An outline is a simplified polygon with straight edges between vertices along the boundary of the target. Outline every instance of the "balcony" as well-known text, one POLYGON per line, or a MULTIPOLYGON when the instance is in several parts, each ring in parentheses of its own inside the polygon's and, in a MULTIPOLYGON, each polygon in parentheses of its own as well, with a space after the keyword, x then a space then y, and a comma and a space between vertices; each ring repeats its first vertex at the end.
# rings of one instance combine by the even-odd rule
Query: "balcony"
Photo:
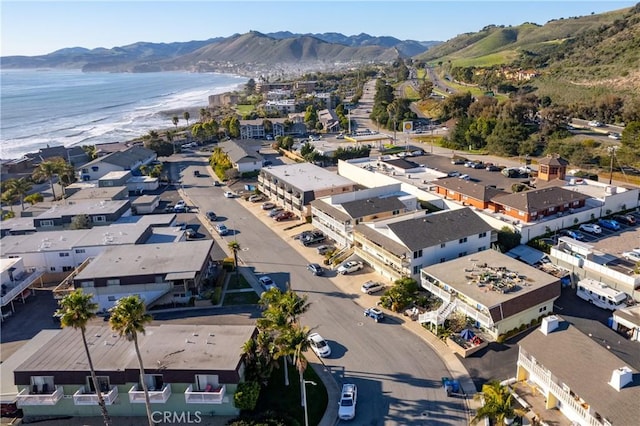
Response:
POLYGON ((190 385, 185 392, 185 402, 188 404, 222 404, 226 389, 225 385, 220 386, 216 388, 211 387, 211 384, 206 388, 210 390, 200 391, 194 391, 193 389, 194 385, 190 385))
MULTIPOLYGON (((96 393, 89 393, 86 386, 82 386, 78 391, 74 393, 73 398, 75 405, 98 405, 98 397, 96 393)), ((114 403, 118 395, 118 388, 115 386, 111 386, 109 392, 102 392, 102 396, 106 405, 110 405, 114 403)))
MULTIPOLYGON (((150 388, 148 390, 149 398, 151 403, 166 403, 171 395, 171 384, 164 384, 161 390, 157 390, 150 388)), ((129 399, 130 403, 145 403, 145 399, 144 392, 140 386, 136 384, 128 391, 129 399)))
POLYGON ((52 393, 42 393, 34 394, 30 393, 28 388, 23 389, 17 396, 17 404, 19 407, 22 406, 55 405, 62 398, 64 394, 62 386, 56 386, 56 390, 52 393))

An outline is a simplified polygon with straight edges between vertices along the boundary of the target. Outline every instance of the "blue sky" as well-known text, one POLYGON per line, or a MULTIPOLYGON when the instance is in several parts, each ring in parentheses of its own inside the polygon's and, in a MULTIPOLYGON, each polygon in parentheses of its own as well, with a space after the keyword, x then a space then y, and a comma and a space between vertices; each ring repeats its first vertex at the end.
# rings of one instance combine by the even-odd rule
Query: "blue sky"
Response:
POLYGON ((500 1, 434 1, 430 0, 410 1, 345 1, 331 0, 249 1, 239 0, 175 1, 149 0, 127 1, 118 0, 102 1, 91 0, 77 1, 0 1, 0 56, 46 54, 65 47, 110 48, 142 41, 151 42, 179 42, 228 36, 253 30, 265 33, 280 31, 299 33, 339 32, 348 35, 366 33, 375 36, 392 36, 400 39, 427 40, 447 40, 465 32, 475 32, 487 25, 518 25, 524 22, 543 24, 550 20, 605 12, 633 6, 638 1, 590 1, 580 0, 558 1, 549 0, 533 1, 522 0, 500 1))

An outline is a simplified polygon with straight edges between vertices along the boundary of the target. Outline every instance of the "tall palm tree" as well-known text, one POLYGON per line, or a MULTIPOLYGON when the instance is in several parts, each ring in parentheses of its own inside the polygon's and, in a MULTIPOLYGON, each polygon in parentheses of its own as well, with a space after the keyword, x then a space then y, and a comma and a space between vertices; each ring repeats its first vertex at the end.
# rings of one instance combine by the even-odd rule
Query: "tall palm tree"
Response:
POLYGON ((56 198, 54 186, 54 177, 58 174, 59 168, 59 162, 57 161, 48 160, 48 161, 42 161, 34 171, 32 175, 34 179, 38 181, 44 179, 49 181, 54 201, 56 198))
POLYGON ((68 327, 72 327, 73 329, 80 330, 87 359, 91 374, 91 377, 105 425, 107 426, 111 425, 111 420, 107 410, 97 378, 86 338, 86 328, 88 321, 95 317, 99 305, 93 302, 91 294, 85 294, 81 288, 75 290, 67 295, 59 301, 60 308, 55 312, 60 318, 62 328, 68 327))
POLYGON ((172 122, 176 128, 176 132, 177 131, 177 127, 179 122, 179 118, 177 115, 172 117, 172 122))
MULTIPOLYGON (((283 357, 284 360, 289 356, 293 356, 293 363, 298 371, 301 388, 303 392, 304 381, 303 374, 307 367, 308 362, 303 353, 310 348, 310 344, 308 338, 311 330, 307 327, 303 327, 297 324, 294 324, 283 330, 276 340, 276 344, 278 348, 278 352, 276 353, 276 357, 283 357)), ((285 369, 287 369, 286 362, 285 369)))
POLYGON ((110 309, 111 315, 109 321, 111 328, 121 336, 133 342, 140 369, 140 382, 142 386, 145 397, 145 402, 149 426, 154 426, 148 390, 145 380, 145 371, 138 343, 138 333, 145 334, 145 325, 149 324, 152 320, 152 316, 146 313, 145 305, 142 299, 136 295, 121 297, 116 303, 114 307, 110 309))
POLYGON ((524 410, 518 409, 513 407, 513 396, 507 386, 501 385, 499 381, 494 380, 487 383, 482 386, 482 392, 475 395, 474 399, 484 402, 482 407, 477 410, 476 414, 471 420, 471 424, 475 424, 486 418, 490 419, 496 424, 506 424, 511 422, 515 416, 522 416, 525 414, 524 410))
POLYGON ((186 110, 183 114, 183 116, 187 123, 187 127, 189 125, 190 113, 187 111, 186 110))
POLYGON ((19 198, 22 210, 24 211, 24 198, 30 189, 31 190, 32 186, 31 182, 25 178, 21 178, 17 179, 12 179, 7 182, 7 189, 13 191, 19 198))
POLYGON ((234 264, 235 274, 236 284, 238 284, 239 280, 238 260, 238 256, 237 254, 238 252, 241 248, 240 244, 235 240, 228 242, 228 248, 232 250, 233 251, 234 259, 234 264))
POLYGON ((59 181, 63 191, 63 196, 66 196, 65 188, 74 182, 75 178, 75 169, 73 165, 61 158, 56 161, 56 165, 58 170, 59 181))

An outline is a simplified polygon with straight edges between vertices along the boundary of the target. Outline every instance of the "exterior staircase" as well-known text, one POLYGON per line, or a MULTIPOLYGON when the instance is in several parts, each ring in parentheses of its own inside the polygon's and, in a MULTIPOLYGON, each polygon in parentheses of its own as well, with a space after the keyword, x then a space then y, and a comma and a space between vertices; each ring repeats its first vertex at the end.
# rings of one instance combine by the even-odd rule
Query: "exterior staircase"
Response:
POLYGON ((436 325, 443 325, 445 320, 456 308, 456 299, 452 299, 447 303, 442 305, 438 310, 427 312, 418 316, 418 322, 422 324, 425 323, 432 323, 436 325))

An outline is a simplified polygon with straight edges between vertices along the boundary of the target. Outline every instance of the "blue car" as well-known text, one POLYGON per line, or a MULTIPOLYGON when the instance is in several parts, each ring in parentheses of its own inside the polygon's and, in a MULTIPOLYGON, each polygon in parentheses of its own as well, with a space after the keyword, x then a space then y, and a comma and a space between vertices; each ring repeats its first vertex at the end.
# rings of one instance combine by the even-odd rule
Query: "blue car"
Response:
POLYGON ((616 221, 612 219, 600 219, 598 222, 599 225, 604 228, 607 229, 611 230, 616 231, 620 230, 621 228, 620 224, 616 221))

